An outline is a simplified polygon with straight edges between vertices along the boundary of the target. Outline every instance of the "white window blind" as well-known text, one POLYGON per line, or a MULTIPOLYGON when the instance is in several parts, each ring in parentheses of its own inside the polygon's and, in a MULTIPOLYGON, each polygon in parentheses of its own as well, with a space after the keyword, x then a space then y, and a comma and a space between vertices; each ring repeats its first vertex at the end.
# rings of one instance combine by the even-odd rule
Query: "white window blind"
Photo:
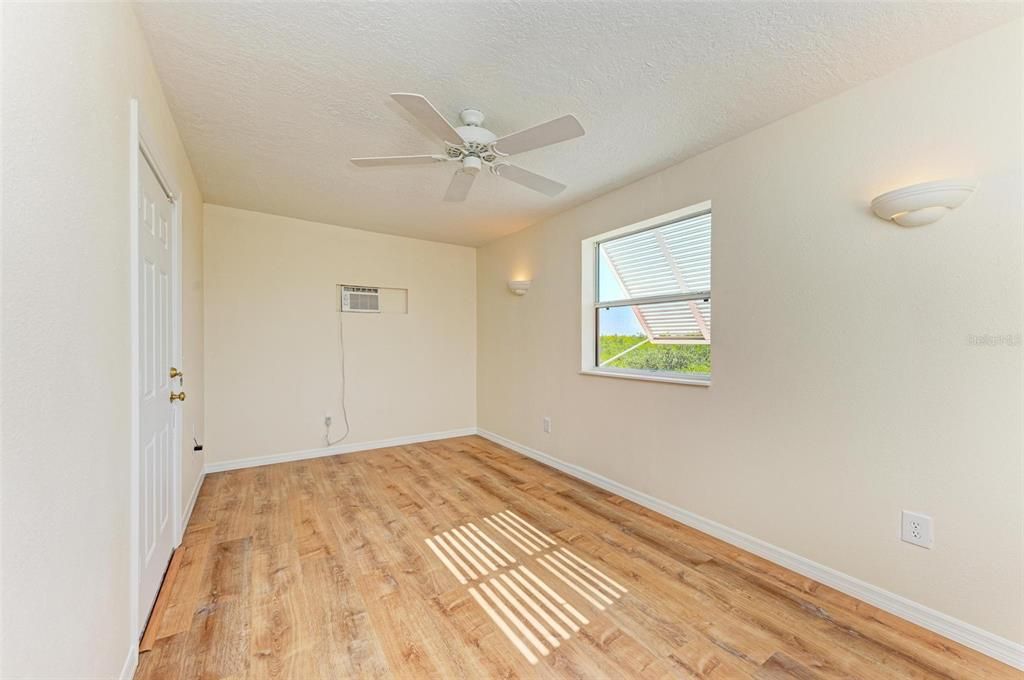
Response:
POLYGON ((711 344, 711 212, 707 212, 635 233, 599 242, 597 257, 603 259, 617 285, 599 285, 595 305, 599 308, 629 306, 651 344, 711 344))

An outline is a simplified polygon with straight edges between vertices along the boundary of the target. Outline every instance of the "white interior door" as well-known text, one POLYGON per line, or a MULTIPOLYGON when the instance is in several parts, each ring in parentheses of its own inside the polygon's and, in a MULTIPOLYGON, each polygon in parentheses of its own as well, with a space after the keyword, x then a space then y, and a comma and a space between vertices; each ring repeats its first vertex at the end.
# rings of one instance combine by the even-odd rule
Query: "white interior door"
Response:
POLYGON ((171 376, 175 331, 172 312, 173 258, 172 220, 174 207, 144 155, 140 151, 138 160, 139 252, 138 310, 139 328, 139 393, 140 436, 138 444, 139 469, 140 625, 144 627, 159 590, 164 573, 174 548, 173 496, 174 492, 174 432, 177 403, 171 400, 176 381, 171 376))

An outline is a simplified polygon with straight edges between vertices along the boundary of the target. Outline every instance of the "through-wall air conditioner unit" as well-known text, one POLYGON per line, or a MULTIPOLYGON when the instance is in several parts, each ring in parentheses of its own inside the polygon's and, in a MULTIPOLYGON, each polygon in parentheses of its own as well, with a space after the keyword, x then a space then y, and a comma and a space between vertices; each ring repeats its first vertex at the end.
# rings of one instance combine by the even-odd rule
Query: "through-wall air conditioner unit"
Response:
POLYGON ((341 299, 341 311, 346 312, 373 313, 381 313, 379 288, 352 286, 342 286, 341 299))

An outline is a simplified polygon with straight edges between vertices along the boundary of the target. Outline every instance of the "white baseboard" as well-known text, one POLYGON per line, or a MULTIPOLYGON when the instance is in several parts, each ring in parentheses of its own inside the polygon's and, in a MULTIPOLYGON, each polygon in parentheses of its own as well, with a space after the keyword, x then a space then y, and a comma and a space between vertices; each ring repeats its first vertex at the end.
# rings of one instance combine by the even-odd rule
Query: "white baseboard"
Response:
POLYGON ((182 534, 183 535, 178 537, 178 543, 180 544, 181 540, 197 501, 198 495, 206 474, 205 466, 200 472, 190 496, 190 498, 184 511, 180 525, 182 534))
POLYGON ((345 443, 329 447, 313 449, 213 463, 206 463, 205 474, 225 471, 315 458, 424 442, 448 438, 472 435, 477 433, 477 428, 469 427, 453 430, 412 435, 383 440, 345 443))
POLYGON ((133 641, 129 649, 127 657, 124 662, 119 676, 119 680, 132 680, 138 664, 139 655, 138 646, 138 641, 133 641))
POLYGON ((632 501, 647 508, 835 589, 1014 667, 1024 670, 1024 645, 1012 641, 890 592, 751 536, 670 504, 595 473, 585 468, 569 463, 486 430, 478 429, 476 433, 485 438, 561 471, 569 475, 632 501))

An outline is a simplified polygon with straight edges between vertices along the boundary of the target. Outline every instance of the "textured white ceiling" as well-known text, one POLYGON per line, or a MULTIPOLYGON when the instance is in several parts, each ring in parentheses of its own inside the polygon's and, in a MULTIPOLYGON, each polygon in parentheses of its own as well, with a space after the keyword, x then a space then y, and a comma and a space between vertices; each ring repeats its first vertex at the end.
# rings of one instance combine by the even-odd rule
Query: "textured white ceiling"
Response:
POLYGON ((173 112, 207 202, 419 238, 474 245, 491 240, 663 168, 1012 18, 1021 12, 1016 4, 662 2, 628 0, 609 2, 352 2, 329 4, 142 3, 136 7, 173 112), (420 92, 453 121, 462 108, 475 107, 487 114, 486 127, 501 135, 569 112, 578 116, 587 136, 514 157, 517 164, 570 185, 554 200, 488 174, 481 174, 465 204, 442 203, 453 164, 398 168, 356 168, 347 161, 353 156, 437 153, 442 148, 388 97, 388 92, 420 92))

